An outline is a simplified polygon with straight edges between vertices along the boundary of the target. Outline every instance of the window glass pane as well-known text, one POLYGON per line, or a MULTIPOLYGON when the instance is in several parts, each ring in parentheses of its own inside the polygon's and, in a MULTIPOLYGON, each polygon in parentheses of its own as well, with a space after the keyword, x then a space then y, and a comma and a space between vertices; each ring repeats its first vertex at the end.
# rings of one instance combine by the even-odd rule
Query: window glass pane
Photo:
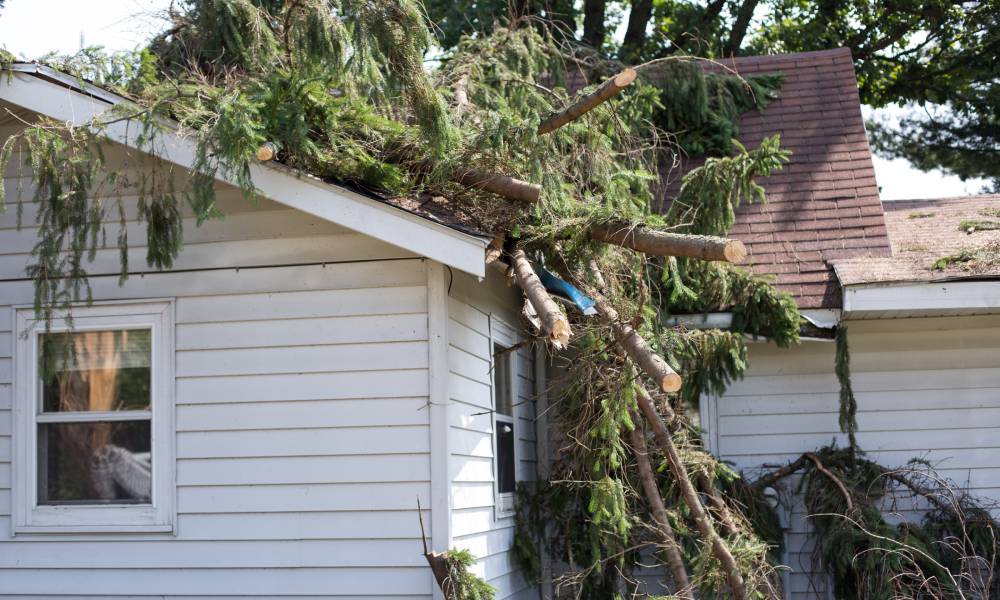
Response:
POLYGON ((498 487, 499 493, 509 493, 514 491, 515 487, 514 433, 513 424, 497 420, 496 424, 497 434, 497 453, 498 487))
POLYGON ((151 434, 150 421, 125 421, 119 422, 75 423, 51 423, 38 425, 38 504, 51 504, 149 503, 151 489, 151 434))
POLYGON ((495 407, 496 412, 500 414, 511 416, 513 415, 513 405, 510 384, 511 362, 512 353, 502 346, 494 344, 494 381, 495 407))
POLYGON ((115 331, 88 331, 46 334, 41 337, 42 355, 40 370, 42 382, 42 408, 44 412, 134 410, 149 410, 150 403, 151 330, 119 330, 115 331))

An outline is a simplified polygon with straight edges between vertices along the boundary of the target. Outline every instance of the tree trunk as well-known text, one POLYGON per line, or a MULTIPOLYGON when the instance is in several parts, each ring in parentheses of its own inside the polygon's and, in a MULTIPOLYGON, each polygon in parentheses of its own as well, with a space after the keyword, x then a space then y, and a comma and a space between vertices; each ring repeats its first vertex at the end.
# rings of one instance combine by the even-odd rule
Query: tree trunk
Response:
POLYGON ((593 294, 597 310, 602 320, 610 326, 616 340, 629 356, 665 392, 675 392, 680 389, 682 382, 681 378, 649 345, 629 324, 622 323, 617 312, 607 301, 604 297, 598 294, 593 294))
POLYGON ((635 62, 640 56, 646 37, 646 29, 652 16, 653 0, 632 0, 628 23, 622 46, 623 57, 626 61, 635 62))
POLYGON ((543 332, 547 334, 550 340, 557 349, 565 348, 571 336, 571 330, 568 320, 558 306, 551 298, 533 269, 523 250, 517 249, 510 255, 516 283, 522 289, 541 320, 543 332))
POLYGON ((693 235, 659 231, 625 224, 607 223, 593 226, 589 229, 591 237, 601 241, 618 245, 651 255, 662 256, 679 256, 710 260, 724 261, 738 264, 746 258, 747 252, 743 243, 738 240, 709 236, 693 235))
POLYGON ((602 48, 606 32, 605 24, 606 0, 585 0, 584 7, 583 36, 583 42, 597 49, 602 48))
POLYGON ((636 77, 636 71, 630 68, 626 68, 615 76, 607 80, 595 91, 581 98, 569 106, 545 119, 538 127, 538 134, 545 134, 555 130, 570 122, 574 121, 601 104, 614 97, 627 87, 632 84, 636 77))
POLYGON ((749 600, 748 592, 738 565, 727 545, 715 530, 710 517, 702 505, 699 496, 686 471, 665 424, 656 409, 651 398, 644 388, 636 385, 636 395, 637 403, 646 420, 651 426, 657 444, 665 456, 681 491, 681 495, 690 512, 701 537, 710 544, 713 554, 721 564, 734 600, 749 600))
POLYGON ((723 54, 727 56, 735 56, 741 46, 746 34, 759 0, 744 0, 739 7, 729 36, 728 41, 723 49, 723 54))
POLYGON ((666 509, 649 460, 644 434, 639 428, 639 415, 633 415, 637 427, 630 432, 631 443, 636 459, 640 479, 655 525, 660 536, 664 554, 674 583, 676 597, 686 600, 693 600, 692 590, 679 545, 672 529, 666 509))

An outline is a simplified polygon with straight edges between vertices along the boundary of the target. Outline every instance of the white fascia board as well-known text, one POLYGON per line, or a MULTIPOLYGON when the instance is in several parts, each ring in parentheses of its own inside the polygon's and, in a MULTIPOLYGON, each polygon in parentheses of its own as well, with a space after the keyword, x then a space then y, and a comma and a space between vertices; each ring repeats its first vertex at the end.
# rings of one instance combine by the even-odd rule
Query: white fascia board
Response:
MULTIPOLYGON (((259 192, 268 199, 378 239, 480 278, 485 277, 485 250, 488 240, 463 233, 413 214, 287 168, 254 163, 251 167, 252 179, 259 192)), ((23 67, 0 77, 0 99, 7 102, 60 121, 82 125, 123 100, 112 94, 98 94, 96 87, 80 92, 78 80, 44 67, 23 67), (45 78, 60 80, 62 86, 32 74, 40 72, 45 78)), ((165 133, 158 137, 155 149, 143 148, 141 150, 188 169, 194 164, 196 146, 194 142, 172 133, 165 133)), ((139 127, 124 121, 109 125, 106 131, 108 139, 135 148, 139 127)), ((233 180, 220 173, 217 180, 236 185, 233 180)))
POLYGON ((880 285, 848 286, 844 288, 844 312, 848 314, 856 312, 905 311, 911 312, 949 310, 978 311, 1000 311, 1000 280, 996 281, 959 281, 895 285, 880 285))

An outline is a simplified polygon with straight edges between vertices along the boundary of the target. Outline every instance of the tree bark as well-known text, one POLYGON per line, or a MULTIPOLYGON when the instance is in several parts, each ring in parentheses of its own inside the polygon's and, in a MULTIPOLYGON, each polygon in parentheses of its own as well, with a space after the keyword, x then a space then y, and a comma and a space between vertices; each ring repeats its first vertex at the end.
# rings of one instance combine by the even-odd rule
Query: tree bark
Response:
POLYGON ((464 169, 451 174, 451 180, 470 188, 481 189, 504 197, 512 200, 533 203, 539 201, 541 190, 541 186, 503 175, 488 173, 474 169, 464 169))
POLYGON ((646 38, 646 29, 652 16, 653 0, 632 0, 629 18, 622 46, 623 57, 628 61, 635 62, 639 57, 646 38))
POLYGON ((545 134, 555 130, 570 122, 574 121, 601 104, 612 98, 634 82, 637 72, 631 68, 627 68, 616 75, 607 80, 596 90, 588 94, 562 110, 546 118, 538 127, 538 134, 545 134))
POLYGON ((608 223, 592 226, 590 230, 591 237, 597 240, 618 245, 651 255, 664 256, 679 256, 728 262, 738 264, 746 258, 747 252, 743 243, 738 240, 716 237, 665 232, 623 224, 608 223))
POLYGON ((744 580, 734 557, 724 540, 716 532, 710 517, 702 505, 699 496, 686 471, 665 424, 657 411, 649 394, 640 386, 636 386, 636 397, 639 408, 652 429, 657 444, 666 457, 672 472, 677 481, 683 499, 689 510, 701 537, 710 544, 713 554, 721 564, 734 600, 748 600, 749 596, 744 580))
POLYGON ((634 362, 665 392, 676 392, 682 386, 682 379, 649 345, 631 326, 621 321, 617 312, 607 301, 604 297, 598 294, 593 294, 599 316, 610 326, 617 342, 634 362))
POLYGON ((551 298, 533 269, 523 250, 517 249, 510 255, 516 283, 522 289, 541 320, 543 332, 547 334, 550 340, 557 349, 565 348, 571 336, 571 330, 568 320, 555 302, 551 298))
POLYGON ((636 459, 640 479, 655 525, 660 536, 664 554, 674 583, 676 597, 686 600, 694 600, 690 581, 683 560, 680 547, 673 530, 649 460, 644 434, 639 427, 639 415, 634 415, 637 427, 630 432, 631 443, 636 459))
POLYGON ((754 12, 760 0, 744 0, 739 7, 732 27, 730 33, 728 41, 723 49, 723 54, 727 56, 735 56, 739 49, 745 37, 754 12))
POLYGON ((584 7, 583 36, 583 42, 599 50, 603 45, 606 32, 605 24, 606 0, 585 0, 584 7))

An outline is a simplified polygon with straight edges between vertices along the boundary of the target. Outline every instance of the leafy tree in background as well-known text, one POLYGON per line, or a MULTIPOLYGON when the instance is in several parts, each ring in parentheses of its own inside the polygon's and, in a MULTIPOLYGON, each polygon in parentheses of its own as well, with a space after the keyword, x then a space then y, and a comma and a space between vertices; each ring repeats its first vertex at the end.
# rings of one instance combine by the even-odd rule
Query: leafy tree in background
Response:
POLYGON ((872 124, 874 147, 885 155, 904 157, 923 170, 942 168, 965 178, 985 177, 1000 189, 1000 0, 969 1, 935 0, 819 0, 585 0, 575 3, 568 0, 430 0, 427 7, 432 21, 441 29, 441 43, 449 47, 464 33, 489 30, 505 15, 526 15, 559 23, 563 31, 607 55, 633 63, 683 53, 714 57, 816 50, 847 46, 853 51, 862 101, 877 108, 893 104, 911 104, 922 109, 897 123, 872 124), (622 24, 625 32, 620 41, 612 36, 622 24))

